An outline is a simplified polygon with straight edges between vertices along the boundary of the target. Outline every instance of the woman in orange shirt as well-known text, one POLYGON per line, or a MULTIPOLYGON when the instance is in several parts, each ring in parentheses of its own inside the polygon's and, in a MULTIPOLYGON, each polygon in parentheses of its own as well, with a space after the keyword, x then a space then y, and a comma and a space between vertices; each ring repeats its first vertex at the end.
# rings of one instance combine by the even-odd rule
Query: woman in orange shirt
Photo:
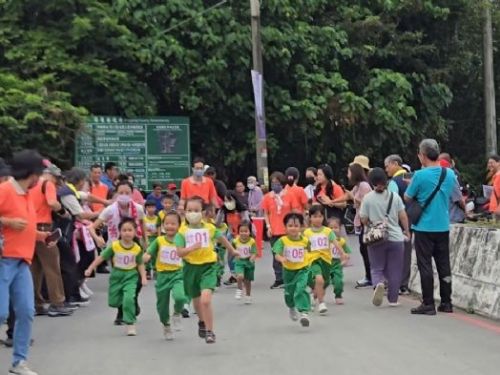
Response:
POLYGON ((489 207, 489 211, 493 214, 498 217, 500 216, 500 207, 499 203, 500 197, 500 156, 496 155, 491 155, 488 161, 488 169, 491 174, 491 178, 493 189, 490 199, 489 207))
POLYGON ((317 176, 317 185, 314 194, 314 201, 322 205, 325 210, 325 218, 327 220, 333 217, 343 220, 344 214, 343 210, 347 207, 345 202, 334 202, 335 200, 344 196, 344 189, 333 181, 333 170, 329 165, 325 164, 318 167, 317 176))

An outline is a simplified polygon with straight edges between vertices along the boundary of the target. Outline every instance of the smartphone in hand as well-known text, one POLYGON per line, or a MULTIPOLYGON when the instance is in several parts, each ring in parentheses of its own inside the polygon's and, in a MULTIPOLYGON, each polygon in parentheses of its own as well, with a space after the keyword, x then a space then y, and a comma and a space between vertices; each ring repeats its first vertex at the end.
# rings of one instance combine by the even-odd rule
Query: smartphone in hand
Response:
POLYGON ((57 229, 50 233, 45 240, 46 243, 48 244, 53 242, 57 242, 62 236, 62 233, 60 228, 57 228, 57 229))

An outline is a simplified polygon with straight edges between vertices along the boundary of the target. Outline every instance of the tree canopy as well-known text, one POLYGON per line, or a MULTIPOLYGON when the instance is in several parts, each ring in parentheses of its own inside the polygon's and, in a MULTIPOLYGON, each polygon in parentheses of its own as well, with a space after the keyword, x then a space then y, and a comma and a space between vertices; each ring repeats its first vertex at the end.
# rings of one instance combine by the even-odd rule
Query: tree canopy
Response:
MULTIPOLYGON (((87 115, 183 115, 191 118, 191 149, 234 178, 255 172, 254 112, 251 76, 252 58, 249 2, 233 0, 208 12, 203 11, 219 1, 185 0, 0 0, 0 154, 5 155, 24 147, 37 147, 41 152, 66 166, 72 163, 75 135, 87 115)), ((485 3, 474 0, 263 0, 261 9, 266 111, 271 171, 295 165, 302 169, 323 162, 332 163, 338 173, 355 154, 364 153, 379 164, 388 153, 399 153, 408 161, 415 162, 417 142, 424 137, 436 137, 446 150, 454 154, 471 179, 478 179, 484 159, 484 116, 482 92, 482 7, 485 3)), ((493 22, 499 24, 500 12, 494 7, 493 22)), ((499 40, 500 32, 494 29, 494 39, 499 40)))

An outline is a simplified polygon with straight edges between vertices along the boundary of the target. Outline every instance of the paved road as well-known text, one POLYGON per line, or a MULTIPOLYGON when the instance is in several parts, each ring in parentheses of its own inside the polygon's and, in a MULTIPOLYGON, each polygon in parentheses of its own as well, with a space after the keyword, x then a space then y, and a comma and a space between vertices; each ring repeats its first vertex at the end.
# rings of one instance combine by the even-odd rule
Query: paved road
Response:
MULTIPOLYGON (((163 340, 162 329, 155 312, 154 288, 152 284, 141 293, 142 313, 138 321, 138 337, 124 337, 124 327, 113 327, 114 311, 106 306, 106 278, 101 275, 89 284, 96 293, 90 306, 79 310, 73 317, 65 318, 36 317, 34 331, 35 345, 31 350, 30 362, 40 375, 97 374, 115 375, 142 374, 190 374, 249 375, 278 373, 289 375, 332 373, 345 375, 384 374, 494 375, 500 372, 500 324, 460 313, 433 317, 418 317, 409 315, 409 309, 417 304, 416 299, 404 298, 400 307, 391 309, 385 305, 378 309, 370 304, 371 294, 369 290, 354 290, 354 282, 361 274, 361 261, 356 253, 353 260, 355 266, 346 268, 345 306, 333 306, 333 296, 329 289, 328 298, 330 310, 328 316, 312 316, 311 327, 307 330, 290 321, 283 300, 283 290, 270 290, 269 286, 273 280, 269 255, 259 262, 254 287, 254 305, 246 306, 234 301, 234 288, 224 287, 217 291, 215 301, 217 344, 208 345, 196 336, 196 317, 183 320, 184 329, 172 343, 163 340)), ((10 359, 10 349, 0 348, 0 374, 6 373, 10 359)))

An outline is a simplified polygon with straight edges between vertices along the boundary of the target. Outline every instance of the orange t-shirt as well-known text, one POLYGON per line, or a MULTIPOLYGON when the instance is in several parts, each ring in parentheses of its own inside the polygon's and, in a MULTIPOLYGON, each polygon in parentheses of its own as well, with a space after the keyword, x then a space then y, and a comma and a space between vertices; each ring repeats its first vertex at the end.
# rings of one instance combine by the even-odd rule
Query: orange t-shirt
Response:
POLYGON ((55 184, 51 181, 45 181, 40 179, 36 186, 29 192, 33 202, 35 209, 37 217, 37 224, 52 224, 52 208, 48 205, 48 201, 57 201, 57 197, 55 184), (44 185, 45 194, 41 191, 44 185))
POLYGON ((211 203, 214 199, 215 200, 217 195, 214 183, 211 179, 205 177, 204 176, 200 182, 196 181, 190 176, 182 181, 181 188, 181 199, 185 200, 193 197, 198 196, 202 198, 205 204, 211 203))
MULTIPOLYGON (((333 200, 341 197, 344 195, 344 191, 341 186, 335 183, 333 183, 333 197, 328 197, 333 200)), ((326 195, 326 187, 322 187, 318 195, 319 196, 324 195, 322 196, 326 195)), ((316 198, 313 200, 316 202, 318 202, 316 198)))
POLYGON ((278 211, 278 207, 276 201, 274 192, 270 192, 264 195, 262 203, 262 208, 268 215, 271 228, 271 232, 273 236, 281 236, 286 234, 286 229, 283 221, 285 216, 292 211, 291 194, 285 193, 282 197, 283 204, 280 211, 278 211))
POLYGON ((241 223, 241 217, 240 213, 236 212, 228 212, 226 215, 226 221, 230 229, 233 236, 236 237, 238 234, 238 228, 241 223))
POLYGON ((304 213, 305 208, 308 202, 307 196, 303 188, 294 184, 293 186, 286 186, 285 190, 286 190, 288 195, 289 193, 291 197, 292 211, 299 213, 304 213))
POLYGON ((500 172, 497 172, 493 177, 493 191, 491 195, 489 207, 490 212, 494 213, 497 210, 499 201, 498 203, 497 197, 499 197, 500 199, 500 172))
MULTIPOLYGON (((103 183, 99 182, 97 184, 92 183, 89 189, 89 193, 99 198, 106 200, 108 195, 109 187, 103 183)), ((91 205, 91 210, 96 213, 100 213, 104 208, 104 205, 103 205, 99 203, 94 203, 92 204, 91 205)))
POLYGON ((37 217, 30 190, 26 194, 15 180, 10 180, 0 185, 0 217, 11 218, 19 218, 27 221, 27 225, 23 231, 17 231, 5 226, 2 229, 4 240, 3 256, 9 258, 24 259, 27 263, 31 263, 33 257, 37 235, 36 225, 37 217))

